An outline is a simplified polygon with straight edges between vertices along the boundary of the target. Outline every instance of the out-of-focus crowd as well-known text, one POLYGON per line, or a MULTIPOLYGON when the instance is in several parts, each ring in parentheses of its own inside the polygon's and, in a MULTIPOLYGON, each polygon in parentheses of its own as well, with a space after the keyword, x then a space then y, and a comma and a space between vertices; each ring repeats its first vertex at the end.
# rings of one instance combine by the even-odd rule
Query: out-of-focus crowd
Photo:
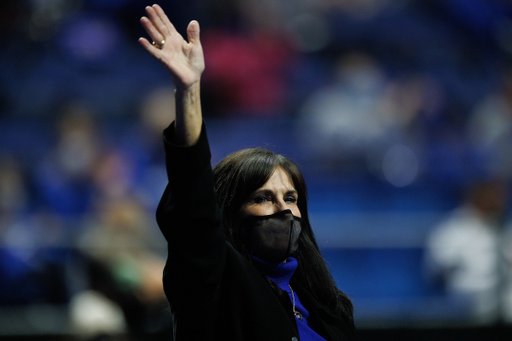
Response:
MULTIPOLYGON (((238 1, 166 0, 159 2, 181 33, 192 18, 200 21, 207 68, 202 80, 205 119, 221 123, 213 136, 224 136, 218 147, 213 146, 214 162, 232 150, 248 146, 269 131, 235 131, 229 122, 260 120, 283 128, 267 139, 301 164, 312 178, 376 179, 396 188, 419 187, 443 188, 449 205, 432 202, 410 206, 422 210, 450 210, 463 203, 455 199, 460 191, 471 187, 467 202, 426 241, 428 270, 443 279, 448 289, 462 295, 477 293, 479 321, 495 320, 504 300, 495 298, 511 270, 510 244, 506 244, 504 216, 508 213, 512 160, 512 2, 503 0, 326 0, 317 1, 261 0, 238 1)), ((166 183, 160 133, 173 119, 173 87, 168 77, 136 42, 144 34, 138 23, 146 4, 133 0, 100 1, 26 0, 0 2, 0 223, 0 306, 52 304, 69 306, 72 331, 154 331, 165 327, 165 303, 160 280, 166 252, 153 213, 166 183)))

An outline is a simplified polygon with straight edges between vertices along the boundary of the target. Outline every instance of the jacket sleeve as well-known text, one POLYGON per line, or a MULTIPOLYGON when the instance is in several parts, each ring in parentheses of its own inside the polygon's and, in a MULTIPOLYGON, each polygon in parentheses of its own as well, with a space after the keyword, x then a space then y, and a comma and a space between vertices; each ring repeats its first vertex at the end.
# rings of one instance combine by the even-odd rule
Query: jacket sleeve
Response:
POLYGON ((157 209, 157 222, 168 243, 168 257, 164 273, 164 289, 171 304, 175 306, 192 304, 202 306, 214 303, 217 290, 223 274, 226 254, 226 243, 222 229, 220 212, 217 206, 210 160, 211 156, 205 126, 203 122, 200 138, 195 145, 188 147, 181 147, 174 144, 174 126, 172 125, 164 131, 164 142, 168 183, 157 209))

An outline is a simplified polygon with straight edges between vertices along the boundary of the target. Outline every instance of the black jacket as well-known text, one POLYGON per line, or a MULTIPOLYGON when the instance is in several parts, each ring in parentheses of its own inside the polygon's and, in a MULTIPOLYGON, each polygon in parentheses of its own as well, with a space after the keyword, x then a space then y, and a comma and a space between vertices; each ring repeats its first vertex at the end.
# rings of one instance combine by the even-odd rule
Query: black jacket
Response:
MULTIPOLYGON (((168 257, 164 273, 164 289, 170 304, 174 333, 176 341, 189 340, 224 340, 293 341, 300 340, 289 296, 285 293, 275 293, 254 266, 225 240, 221 223, 221 215, 217 206, 210 161, 211 157, 204 125, 197 145, 189 147, 180 147, 172 144, 174 128, 170 127, 164 131, 164 142, 166 154, 166 164, 169 182, 157 210, 157 221, 168 243, 168 257)), ((354 340, 354 328, 340 317, 332 315, 329 310, 321 304, 292 276, 291 285, 310 314, 310 326, 327 340, 354 340)))

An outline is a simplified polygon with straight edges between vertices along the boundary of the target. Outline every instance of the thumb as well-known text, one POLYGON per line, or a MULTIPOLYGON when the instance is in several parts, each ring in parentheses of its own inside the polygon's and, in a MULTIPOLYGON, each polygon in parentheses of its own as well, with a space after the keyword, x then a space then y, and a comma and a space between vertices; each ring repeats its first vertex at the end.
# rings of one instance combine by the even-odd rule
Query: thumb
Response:
POLYGON ((189 43, 198 44, 199 46, 200 42, 200 29, 199 24, 195 19, 188 24, 187 31, 188 39, 189 43))

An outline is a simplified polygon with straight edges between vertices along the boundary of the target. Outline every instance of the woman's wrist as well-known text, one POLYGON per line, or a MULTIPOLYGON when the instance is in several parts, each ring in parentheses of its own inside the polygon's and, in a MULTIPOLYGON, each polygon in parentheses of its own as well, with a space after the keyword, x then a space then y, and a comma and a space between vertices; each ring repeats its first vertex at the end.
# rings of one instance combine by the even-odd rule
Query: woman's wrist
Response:
POLYGON ((185 146, 190 146, 196 143, 200 135, 202 123, 202 116, 200 98, 200 82, 198 81, 187 88, 177 87, 175 91, 176 107, 176 136, 179 144, 185 146))
POLYGON ((196 82, 186 87, 184 86, 179 85, 175 86, 175 95, 176 99, 183 98, 183 99, 188 98, 192 96, 197 95, 199 94, 200 86, 200 80, 199 78, 196 82))

